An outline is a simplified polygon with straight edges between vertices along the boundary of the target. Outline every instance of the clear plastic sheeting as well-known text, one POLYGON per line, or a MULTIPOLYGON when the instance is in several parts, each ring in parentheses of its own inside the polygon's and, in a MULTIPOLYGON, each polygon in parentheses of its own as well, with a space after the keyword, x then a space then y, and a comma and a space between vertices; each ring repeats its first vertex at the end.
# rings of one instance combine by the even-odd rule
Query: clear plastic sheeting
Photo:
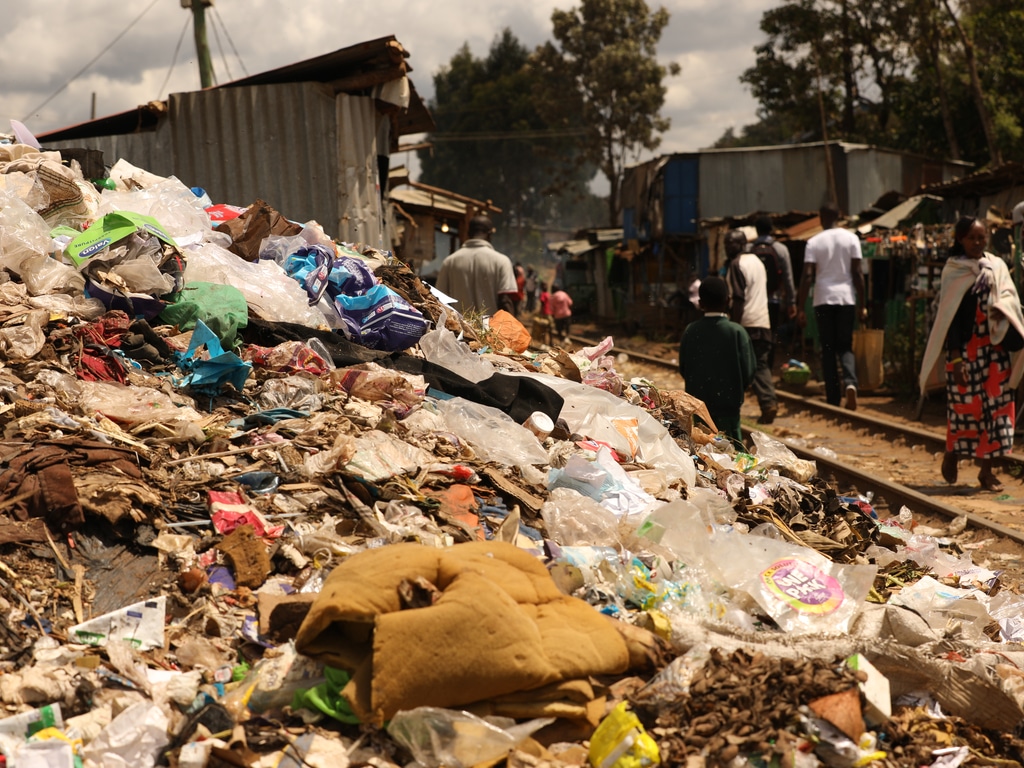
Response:
POLYGON ((518 466, 524 464, 548 464, 548 454, 534 434, 498 409, 457 397, 438 401, 437 409, 443 416, 450 431, 473 447, 482 458, 509 466, 518 466))
POLYGON ((785 632, 845 633, 849 630, 871 588, 878 567, 872 565, 842 565, 833 562, 809 547, 759 536, 751 536, 732 531, 719 532, 712 536, 705 550, 707 567, 719 573, 722 583, 734 590, 749 595, 785 632))
POLYGON ((393 717, 387 729, 389 734, 412 754, 418 765, 428 768, 466 768, 494 761, 502 757, 537 730, 553 722, 554 718, 537 719, 518 724, 513 719, 493 717, 485 719, 465 712, 429 707, 419 707, 414 709, 401 711, 393 717))
POLYGON ((268 321, 296 323, 313 328, 326 327, 327 320, 318 308, 309 306, 307 295, 299 283, 289 277, 275 262, 268 260, 252 263, 243 260, 225 249, 211 243, 207 243, 189 252, 184 282, 204 282, 235 286, 243 293, 250 308, 268 321))
POLYGON ((639 443, 637 460, 662 470, 670 480, 681 480, 689 486, 696 485, 696 469, 692 458, 679 446, 662 425, 641 408, 633 405, 605 391, 546 374, 517 374, 534 376, 563 396, 565 402, 560 417, 566 421, 571 431, 577 432, 591 413, 611 418, 619 416, 627 419, 636 418, 639 443))
POLYGON ((618 518, 610 511, 591 498, 568 488, 556 488, 551 491, 548 501, 541 507, 541 514, 550 537, 564 546, 582 545, 609 546, 618 544, 618 518))
POLYGON ((419 346, 427 360, 443 367, 469 381, 476 383, 488 378, 496 372, 493 365, 471 351, 467 345, 460 342, 451 331, 441 328, 426 333, 419 339, 419 346))

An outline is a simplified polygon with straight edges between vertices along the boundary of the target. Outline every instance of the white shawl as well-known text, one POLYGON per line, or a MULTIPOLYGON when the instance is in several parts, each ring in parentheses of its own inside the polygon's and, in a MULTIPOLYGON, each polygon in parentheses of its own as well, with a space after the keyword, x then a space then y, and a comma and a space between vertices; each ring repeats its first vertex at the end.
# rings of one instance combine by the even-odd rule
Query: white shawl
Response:
MULTIPOLYGON (((959 258, 950 258, 946 263, 941 274, 938 309, 923 357, 919 380, 922 393, 937 367, 944 362, 943 352, 949 327, 964 296, 974 285, 982 270, 986 270, 990 288, 989 313, 988 321, 991 341, 997 344, 1003 341, 1011 323, 1024 338, 1024 318, 1019 297, 1005 262, 987 251, 981 259, 959 258)), ((1024 353, 1011 353, 1012 372, 1009 384, 1015 389, 1024 374, 1024 353)))

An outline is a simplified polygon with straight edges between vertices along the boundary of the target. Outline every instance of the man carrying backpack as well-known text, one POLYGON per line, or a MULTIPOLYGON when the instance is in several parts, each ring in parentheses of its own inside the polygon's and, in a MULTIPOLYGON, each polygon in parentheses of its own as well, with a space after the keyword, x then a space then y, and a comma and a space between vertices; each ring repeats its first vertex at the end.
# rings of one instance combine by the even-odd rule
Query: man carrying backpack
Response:
POLYGON ((766 269, 768 285, 768 307, 773 339, 773 345, 769 355, 769 367, 774 369, 774 346, 782 342, 783 332, 780 330, 796 317, 797 311, 795 304, 796 290, 789 251, 785 245, 777 241, 771 236, 772 222, 768 216, 759 216, 755 221, 757 236, 751 246, 751 251, 760 258, 766 269))
POLYGON ((766 271, 759 258, 747 250, 746 236, 742 231, 734 229, 725 233, 724 246, 728 263, 726 279, 731 293, 730 319, 742 326, 747 332, 752 344, 756 360, 756 365, 752 388, 761 410, 759 424, 771 424, 777 416, 777 398, 773 384, 771 368, 769 364, 772 342, 768 310, 768 299, 766 271))

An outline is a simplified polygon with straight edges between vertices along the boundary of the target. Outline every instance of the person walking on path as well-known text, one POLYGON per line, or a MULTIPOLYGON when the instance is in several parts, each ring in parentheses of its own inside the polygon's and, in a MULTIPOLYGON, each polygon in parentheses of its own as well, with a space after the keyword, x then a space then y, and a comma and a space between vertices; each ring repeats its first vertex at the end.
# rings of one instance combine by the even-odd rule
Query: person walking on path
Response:
POLYGON ((514 272, 517 288, 517 293, 514 302, 514 316, 519 317, 525 306, 525 294, 526 274, 523 266, 521 262, 516 262, 514 266, 514 272))
POLYGON ((744 328, 750 337, 756 360, 756 370, 752 387, 761 411, 759 424, 771 424, 777 416, 778 402, 772 379, 771 356, 773 345, 769 313, 766 269, 758 256, 746 250, 746 237, 742 231, 733 229, 727 232, 724 243, 728 265, 726 278, 731 294, 730 318, 744 328))
POLYGON ((1012 451, 1015 422, 1014 393, 1024 371, 1024 323, 1019 296, 1004 260, 985 251, 987 230, 983 221, 963 216, 954 227, 954 246, 941 274, 936 316, 923 357, 919 381, 923 392, 935 369, 944 362, 947 400, 947 427, 946 448, 941 467, 942 476, 950 484, 957 482, 959 457, 974 457, 980 466, 978 480, 983 490, 1001 492, 1002 486, 993 470, 992 460, 1012 451))
POLYGON ((570 332, 573 300, 560 286, 554 286, 554 291, 551 295, 549 301, 552 317, 554 318, 556 331, 560 338, 564 340, 568 339, 570 332))
POLYGON ((778 272, 775 280, 777 284, 773 290, 771 274, 769 274, 769 288, 768 305, 770 324, 772 331, 772 348, 769 358, 769 366, 774 369, 775 346, 787 343, 792 334, 791 322, 796 318, 796 290, 790 254, 787 246, 772 237, 772 220, 767 216, 760 216, 755 221, 757 236, 751 245, 751 249, 766 265, 766 271, 770 266, 778 272), (770 257, 770 264, 761 254, 765 249, 770 257))
POLYGON ((525 282, 524 286, 526 297, 526 303, 525 312, 532 313, 536 311, 537 305, 538 282, 537 273, 534 267, 530 266, 526 268, 525 282))
POLYGON ((803 272, 797 303, 797 322, 802 329, 806 324, 805 301, 812 285, 814 289, 814 309, 821 346, 821 356, 827 403, 838 407, 844 395, 847 410, 855 410, 857 405, 857 380, 855 358, 853 351, 853 332, 859 305, 861 321, 867 321, 863 275, 861 271, 861 249, 859 239, 855 233, 836 227, 840 213, 834 205, 826 204, 819 211, 823 231, 809 239, 806 247, 803 272))
POLYGON ((739 447, 743 446, 740 428, 740 413, 746 390, 754 379, 756 367, 754 348, 746 331, 740 325, 728 319, 729 291, 726 280, 717 276, 709 276, 701 282, 699 289, 700 308, 704 313, 703 317, 689 324, 682 335, 679 353, 679 373, 684 379, 686 391, 704 402, 716 426, 739 447))
POLYGON ((461 248, 446 257, 441 266, 437 281, 437 289, 457 300, 459 312, 464 315, 473 311, 485 316, 493 315, 499 308, 515 315, 515 300, 518 293, 518 288, 510 259, 493 248, 489 242, 495 228, 489 217, 480 214, 471 219, 468 228, 468 238, 461 248))

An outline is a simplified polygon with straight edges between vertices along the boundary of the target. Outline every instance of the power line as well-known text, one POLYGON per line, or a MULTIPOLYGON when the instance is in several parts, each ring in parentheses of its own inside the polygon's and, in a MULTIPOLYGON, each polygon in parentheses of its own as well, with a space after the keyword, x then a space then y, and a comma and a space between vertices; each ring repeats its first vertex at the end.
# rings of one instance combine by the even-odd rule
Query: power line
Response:
POLYGON ((434 142, 457 142, 480 141, 552 139, 566 138, 585 135, 589 133, 589 129, 544 129, 521 131, 512 131, 449 133, 442 132, 429 134, 429 141, 434 142))
MULTIPOLYGON (((229 82, 234 79, 230 71, 223 44, 222 44, 216 23, 212 24, 214 36, 226 70, 229 82)), ((217 83, 215 77, 215 85, 217 83)))
POLYGON ((213 12, 212 14, 216 23, 219 23, 240 66, 245 76, 248 78, 249 74, 228 30, 215 6, 210 6, 213 12))
POLYGON ((172 74, 173 70, 176 65, 179 52, 185 35, 189 26, 190 18, 186 17, 182 30, 174 50, 173 57, 164 80, 159 90, 157 99, 160 100, 172 74))
POLYGON ((46 99, 39 105, 28 113, 22 120, 26 122, 35 114, 44 107, 54 98, 67 88, 70 84, 80 76, 106 53, 145 16, 152 7, 156 4, 157 0, 152 0, 152 2, 121 31, 111 42, 92 59, 46 99))

